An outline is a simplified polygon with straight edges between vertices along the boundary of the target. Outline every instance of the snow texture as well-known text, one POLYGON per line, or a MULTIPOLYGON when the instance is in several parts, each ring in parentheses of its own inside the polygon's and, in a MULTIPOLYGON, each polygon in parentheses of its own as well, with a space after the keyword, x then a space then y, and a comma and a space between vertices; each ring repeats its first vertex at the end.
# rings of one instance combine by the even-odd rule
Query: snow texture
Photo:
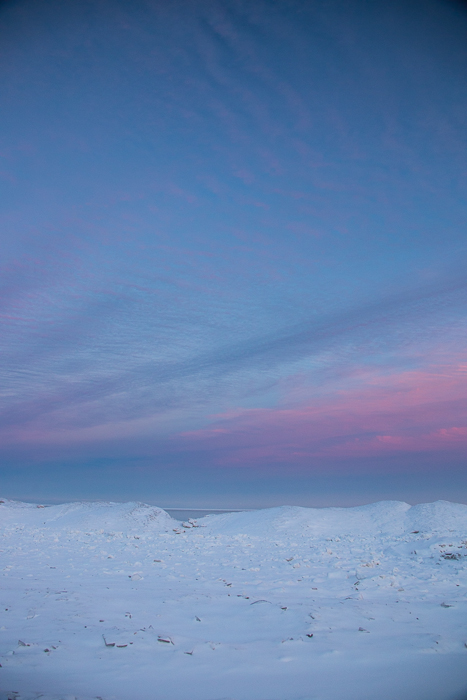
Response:
POLYGON ((360 507, 313 509, 288 506, 250 512, 211 515, 181 524, 161 509, 138 503, 76 503, 46 507, 4 500, 0 504, 1 541, 0 700, 92 700, 460 700, 467 699, 467 506, 443 501, 413 506, 400 502, 382 502, 360 507))

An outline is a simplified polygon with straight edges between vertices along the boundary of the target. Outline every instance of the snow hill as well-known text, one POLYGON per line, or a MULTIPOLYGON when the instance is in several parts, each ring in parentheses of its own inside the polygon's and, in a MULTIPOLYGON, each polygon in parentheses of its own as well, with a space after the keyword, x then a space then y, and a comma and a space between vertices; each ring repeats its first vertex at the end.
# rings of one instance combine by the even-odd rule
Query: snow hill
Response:
POLYGON ((47 507, 0 499, 0 573, 0 700, 92 700, 222 700, 456 700, 467 700, 467 506, 443 501, 413 506, 400 502, 384 502, 353 508, 303 508, 286 506, 257 511, 214 515, 180 524, 159 508, 139 503, 73 503, 47 507))
POLYGON ((107 532, 119 532, 129 534, 144 532, 155 532, 164 531, 173 527, 173 520, 163 509, 141 503, 83 502, 70 503, 54 506, 44 506, 13 501, 6 499, 1 499, 0 521, 3 527, 9 526, 31 528, 39 528, 43 530, 53 530, 60 529, 71 533, 85 530, 92 532, 103 530, 107 532))

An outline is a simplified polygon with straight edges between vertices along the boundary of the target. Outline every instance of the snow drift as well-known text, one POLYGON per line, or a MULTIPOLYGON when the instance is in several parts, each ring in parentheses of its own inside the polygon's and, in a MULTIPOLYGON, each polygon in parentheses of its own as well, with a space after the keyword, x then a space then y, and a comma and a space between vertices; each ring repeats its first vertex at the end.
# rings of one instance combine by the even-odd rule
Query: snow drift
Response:
POLYGON ((53 529, 58 529, 95 532, 103 529, 107 531, 120 532, 162 531, 173 526, 173 520, 163 509, 141 503, 128 502, 124 503, 102 502, 76 502, 53 506, 34 505, 3 499, 3 506, 0 510, 0 521, 2 525, 13 524, 17 527, 31 527, 53 529))
POLYGON ((5 500, 0 505, 0 567, 2 576, 0 618, 0 700, 63 700, 67 698, 115 700, 220 700, 393 700, 466 700, 467 677, 467 506, 442 501, 414 506, 399 502, 384 502, 353 508, 321 508, 282 507, 250 512, 211 515, 182 524, 159 508, 139 503, 75 503, 46 507, 5 500))

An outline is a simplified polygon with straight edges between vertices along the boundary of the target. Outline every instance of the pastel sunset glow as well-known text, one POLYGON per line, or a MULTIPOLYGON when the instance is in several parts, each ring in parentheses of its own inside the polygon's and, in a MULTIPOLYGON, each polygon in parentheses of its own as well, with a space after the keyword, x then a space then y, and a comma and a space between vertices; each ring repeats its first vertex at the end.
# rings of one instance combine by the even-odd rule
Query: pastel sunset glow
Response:
POLYGON ((54 501, 80 498, 136 499, 168 507, 258 507, 286 503, 305 505, 347 505, 396 498, 413 503, 441 498, 467 503, 467 248, 466 215, 467 13, 462 3, 429 1, 398 2, 267 0, 86 1, 11 0, 0 7, 1 54, 0 170, 2 197, 0 220, 0 476, 5 497, 54 501))

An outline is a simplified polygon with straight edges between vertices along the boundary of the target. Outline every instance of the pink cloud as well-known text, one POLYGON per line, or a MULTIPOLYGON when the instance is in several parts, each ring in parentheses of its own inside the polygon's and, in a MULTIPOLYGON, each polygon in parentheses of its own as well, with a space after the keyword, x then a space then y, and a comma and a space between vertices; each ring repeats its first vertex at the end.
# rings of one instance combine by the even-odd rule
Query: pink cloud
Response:
POLYGON ((431 371, 410 371, 383 376, 361 376, 357 385, 291 408, 279 408, 237 409, 214 417, 209 427, 177 436, 187 448, 216 451, 218 464, 274 462, 309 462, 311 458, 326 457, 342 458, 360 456, 375 456, 396 453, 459 452, 467 449, 467 378, 464 365, 434 367, 431 371))

